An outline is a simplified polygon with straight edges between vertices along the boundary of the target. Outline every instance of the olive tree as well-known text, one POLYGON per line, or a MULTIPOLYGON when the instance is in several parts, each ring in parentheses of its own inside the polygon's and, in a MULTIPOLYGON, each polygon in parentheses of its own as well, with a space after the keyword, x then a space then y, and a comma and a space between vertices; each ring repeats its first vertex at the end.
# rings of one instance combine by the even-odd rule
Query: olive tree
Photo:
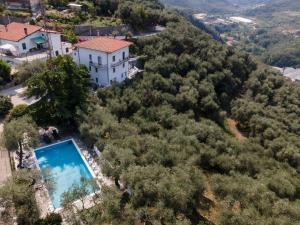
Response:
POLYGON ((16 119, 11 120, 11 121, 4 124, 3 134, 3 138, 4 144, 7 149, 12 151, 16 151, 18 148, 20 152, 19 162, 19 165, 22 166, 23 152, 24 147, 32 147, 36 145, 38 140, 38 134, 37 127, 33 120, 29 117, 28 116, 24 116, 16 119))

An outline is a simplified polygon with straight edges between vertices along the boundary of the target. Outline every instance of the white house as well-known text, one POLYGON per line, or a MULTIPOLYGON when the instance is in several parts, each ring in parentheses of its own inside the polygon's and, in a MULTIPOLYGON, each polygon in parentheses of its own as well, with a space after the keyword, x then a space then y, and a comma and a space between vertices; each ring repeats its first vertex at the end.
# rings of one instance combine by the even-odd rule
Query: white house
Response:
POLYGON ((73 51, 73 57, 74 61, 78 64, 84 65, 88 68, 93 82, 100 86, 109 86, 114 81, 118 82, 122 82, 128 77, 129 65, 128 63, 129 59, 129 46, 133 43, 129 42, 105 37, 97 37, 97 38, 82 42, 75 45, 73 51))
POLYGON ((65 49, 61 41, 61 34, 55 31, 45 30, 39 26, 13 22, 7 25, 0 25, 0 52, 5 54, 14 56, 19 57, 38 50, 44 50, 51 48, 51 55, 55 56, 69 52, 69 49, 65 49))

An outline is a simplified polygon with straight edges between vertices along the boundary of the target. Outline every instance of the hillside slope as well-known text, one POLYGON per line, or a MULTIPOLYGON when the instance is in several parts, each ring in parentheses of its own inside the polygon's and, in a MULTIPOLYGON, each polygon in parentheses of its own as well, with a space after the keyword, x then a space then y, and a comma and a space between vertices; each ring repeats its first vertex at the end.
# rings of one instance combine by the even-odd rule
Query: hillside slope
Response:
POLYGON ((170 24, 160 35, 138 39, 134 48, 135 53, 141 57, 143 72, 134 79, 123 84, 97 90, 97 98, 90 107, 89 112, 84 115, 79 128, 82 138, 91 145, 96 144, 101 151, 105 161, 101 161, 103 172, 114 180, 117 185, 112 189, 103 188, 103 201, 89 211, 87 215, 95 215, 88 224, 164 224, 187 225, 210 224, 216 221, 223 225, 280 225, 297 224, 300 219, 300 176, 298 172, 300 167, 300 117, 300 87, 286 80, 279 74, 267 67, 258 64, 248 55, 221 44, 182 19, 170 24), (242 143, 225 130, 224 120, 229 116, 235 120, 239 129, 243 130, 247 137, 242 143), (216 207, 218 212, 213 214, 214 219, 210 221, 204 209, 210 210, 216 207), (214 193, 213 201, 207 201, 207 192, 214 193), (205 175, 209 177, 209 189, 205 175))

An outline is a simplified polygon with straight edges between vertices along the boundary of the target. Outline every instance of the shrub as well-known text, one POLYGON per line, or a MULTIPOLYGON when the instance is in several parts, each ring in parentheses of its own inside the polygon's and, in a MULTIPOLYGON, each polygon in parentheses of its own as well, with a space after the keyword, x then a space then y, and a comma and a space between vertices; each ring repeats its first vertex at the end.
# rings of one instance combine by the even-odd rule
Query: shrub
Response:
POLYGON ((2 60, 0 60, 0 84, 3 85, 7 83, 11 80, 10 74, 11 72, 11 68, 9 64, 2 60))
POLYGON ((294 185, 282 174, 278 174, 280 175, 274 175, 271 179, 268 184, 269 189, 276 193, 279 197, 284 198, 294 199, 296 193, 296 189, 294 185))
POLYGON ((10 110, 13 108, 13 105, 11 101, 10 97, 4 96, 0 96, 0 115, 2 116, 6 115, 9 111, 10 110))
POLYGON ((18 65, 17 69, 18 71, 15 77, 15 80, 19 83, 23 83, 30 78, 33 74, 41 72, 46 70, 46 62, 39 60, 35 60, 30 63, 26 62, 19 65, 18 65))
POLYGON ((69 30, 65 30, 64 33, 65 37, 67 40, 69 42, 73 44, 77 43, 79 41, 79 37, 73 32, 75 31, 69 30))
POLYGON ((62 222, 62 218, 60 214, 55 213, 52 213, 48 214, 44 219, 40 219, 33 225, 60 225, 62 222))
POLYGON ((12 109, 9 114, 9 120, 21 117, 25 115, 26 113, 27 115, 28 110, 28 106, 26 104, 22 104, 20 105, 19 105, 13 108, 12 109))

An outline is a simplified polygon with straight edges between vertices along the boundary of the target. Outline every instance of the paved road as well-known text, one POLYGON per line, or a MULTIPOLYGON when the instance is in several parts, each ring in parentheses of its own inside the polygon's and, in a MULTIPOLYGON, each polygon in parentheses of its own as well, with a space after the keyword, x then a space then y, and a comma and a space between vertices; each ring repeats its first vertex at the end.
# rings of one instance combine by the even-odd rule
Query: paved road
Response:
POLYGON ((18 85, 16 86, 1 90, 0 93, 1 95, 10 96, 13 104, 15 106, 22 104, 26 104, 28 105, 32 104, 37 101, 33 98, 26 98, 24 94, 26 90, 26 87, 23 87, 22 85, 18 85))

